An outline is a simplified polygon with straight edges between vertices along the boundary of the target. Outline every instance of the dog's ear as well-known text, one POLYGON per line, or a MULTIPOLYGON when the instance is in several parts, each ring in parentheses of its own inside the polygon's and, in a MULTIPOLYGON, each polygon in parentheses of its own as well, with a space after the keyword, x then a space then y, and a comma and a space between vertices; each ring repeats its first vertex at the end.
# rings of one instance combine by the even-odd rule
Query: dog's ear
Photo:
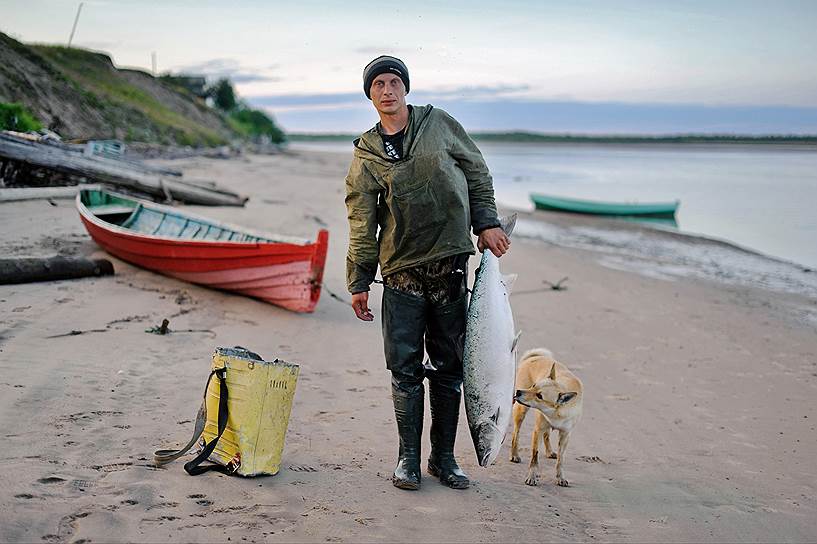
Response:
POLYGON ((556 404, 561 405, 565 404, 577 396, 577 392, 565 392, 559 394, 557 400, 556 404))
POLYGON ((555 361, 551 368, 550 374, 549 375, 549 379, 554 380, 556 379, 556 364, 555 361))

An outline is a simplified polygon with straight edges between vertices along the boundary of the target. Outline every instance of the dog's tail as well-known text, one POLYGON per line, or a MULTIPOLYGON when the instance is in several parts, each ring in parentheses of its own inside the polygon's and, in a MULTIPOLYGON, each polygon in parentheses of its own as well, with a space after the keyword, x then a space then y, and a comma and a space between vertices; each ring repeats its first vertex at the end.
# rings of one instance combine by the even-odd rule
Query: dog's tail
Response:
POLYGON ((543 348, 535 348, 527 351, 521 357, 520 361, 530 358, 538 356, 547 357, 552 359, 554 358, 552 353, 550 350, 543 348))

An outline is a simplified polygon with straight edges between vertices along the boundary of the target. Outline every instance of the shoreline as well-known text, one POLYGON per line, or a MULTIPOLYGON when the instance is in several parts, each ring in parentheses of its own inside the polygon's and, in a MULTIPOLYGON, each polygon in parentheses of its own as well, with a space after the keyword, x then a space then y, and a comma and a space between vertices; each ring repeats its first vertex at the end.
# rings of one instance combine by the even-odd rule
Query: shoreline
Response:
MULTIPOLYGON (((625 253, 591 251, 520 236, 500 264, 504 273, 519 273, 511 299, 522 352, 533 347, 549 347, 585 383, 584 418, 572 435, 565 466, 569 489, 555 486, 553 461, 543 461, 539 487, 524 485, 533 417, 522 426, 521 465, 507 462, 508 440, 495 466, 479 468, 462 414, 454 453, 474 484, 468 491, 452 491, 425 474, 420 492, 396 491, 389 480, 398 448, 379 324, 380 286, 372 286, 373 324, 356 321, 349 306, 329 294, 345 294, 346 213, 342 188, 348 160, 330 152, 270 155, 253 155, 227 160, 194 158, 154 162, 172 165, 191 177, 205 176, 251 197, 245 208, 185 207, 194 213, 260 230, 310 238, 325 224, 331 232, 322 295, 315 313, 301 316, 249 298, 204 288, 142 270, 107 255, 88 238, 71 200, 0 202, 0 250, 10 255, 56 253, 110 258, 116 267, 114 277, 0 287, 0 406, 8 469, 0 476, 0 541, 281 541, 453 542, 556 541, 814 541, 817 531, 809 520, 817 516, 817 480, 812 469, 816 446, 817 339, 813 327, 790 313, 798 305, 817 310, 811 298, 683 275, 670 280, 612 266, 636 261, 630 254, 632 238, 665 268, 667 255, 648 251, 678 242, 628 224, 611 239, 598 239, 599 226, 549 216, 555 236, 581 235, 589 245, 604 242, 625 253), (214 347, 241 345, 264 356, 302 365, 279 475, 266 478, 237 478, 214 474, 187 477, 178 461, 157 470, 150 462, 152 451, 187 440, 214 347), (158 337, 144 331, 170 317, 172 334, 158 337), (567 290, 553 291, 544 284, 568 276, 567 290)), ((424 425, 423 456, 428 454, 428 424, 424 425)))
MULTIPOLYGON (((513 141, 481 139, 475 139, 479 144, 535 147, 592 147, 634 149, 662 150, 717 151, 729 150, 740 151, 763 151, 808 152, 813 153, 817 152, 817 143, 804 144, 783 142, 779 143, 760 143, 738 142, 732 143, 722 142, 692 143, 674 142, 635 142, 631 143, 623 142, 597 142, 567 141, 561 142, 513 141)), ((302 139, 291 140, 285 149, 292 150, 291 145, 307 144, 312 145, 348 143, 351 150, 353 140, 359 136, 348 136, 350 137, 336 138, 302 139)), ((342 153, 339 151, 326 150, 321 152, 334 153, 342 153)))

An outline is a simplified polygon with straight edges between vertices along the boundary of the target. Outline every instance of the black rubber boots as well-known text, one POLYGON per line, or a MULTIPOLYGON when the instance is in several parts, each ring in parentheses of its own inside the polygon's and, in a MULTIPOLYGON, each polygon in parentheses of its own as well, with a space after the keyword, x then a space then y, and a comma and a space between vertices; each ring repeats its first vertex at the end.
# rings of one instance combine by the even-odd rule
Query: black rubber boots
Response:
POLYGON ((404 489, 420 489, 420 455, 423 417, 424 391, 424 369, 422 364, 426 303, 424 299, 389 288, 385 286, 382 304, 382 321, 385 355, 387 366, 392 373, 392 395, 399 437, 399 459, 392 479, 395 486, 404 489))
POLYGON ((420 384, 418 391, 408 392, 393 386, 392 395, 399 437, 399 458, 392 478, 393 486, 403 489, 414 490, 419 489, 421 476, 420 463, 421 442, 423 419, 423 407, 424 393, 422 384, 420 384))

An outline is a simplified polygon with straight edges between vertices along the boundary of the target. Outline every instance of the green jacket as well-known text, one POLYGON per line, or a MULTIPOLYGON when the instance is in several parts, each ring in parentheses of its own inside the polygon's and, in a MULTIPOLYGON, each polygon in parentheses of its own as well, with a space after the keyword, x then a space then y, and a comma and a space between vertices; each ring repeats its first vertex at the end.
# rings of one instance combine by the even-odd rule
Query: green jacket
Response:
POLYGON ((455 119, 442 110, 427 106, 411 106, 404 141, 402 159, 396 161, 387 157, 377 125, 355 140, 354 156, 346 180, 346 201, 350 231, 347 259, 347 287, 351 293, 367 291, 375 276, 378 263, 383 277, 412 266, 457 254, 475 252, 470 234, 470 228, 477 234, 487 228, 499 226, 494 198, 492 180, 480 151, 455 119))

